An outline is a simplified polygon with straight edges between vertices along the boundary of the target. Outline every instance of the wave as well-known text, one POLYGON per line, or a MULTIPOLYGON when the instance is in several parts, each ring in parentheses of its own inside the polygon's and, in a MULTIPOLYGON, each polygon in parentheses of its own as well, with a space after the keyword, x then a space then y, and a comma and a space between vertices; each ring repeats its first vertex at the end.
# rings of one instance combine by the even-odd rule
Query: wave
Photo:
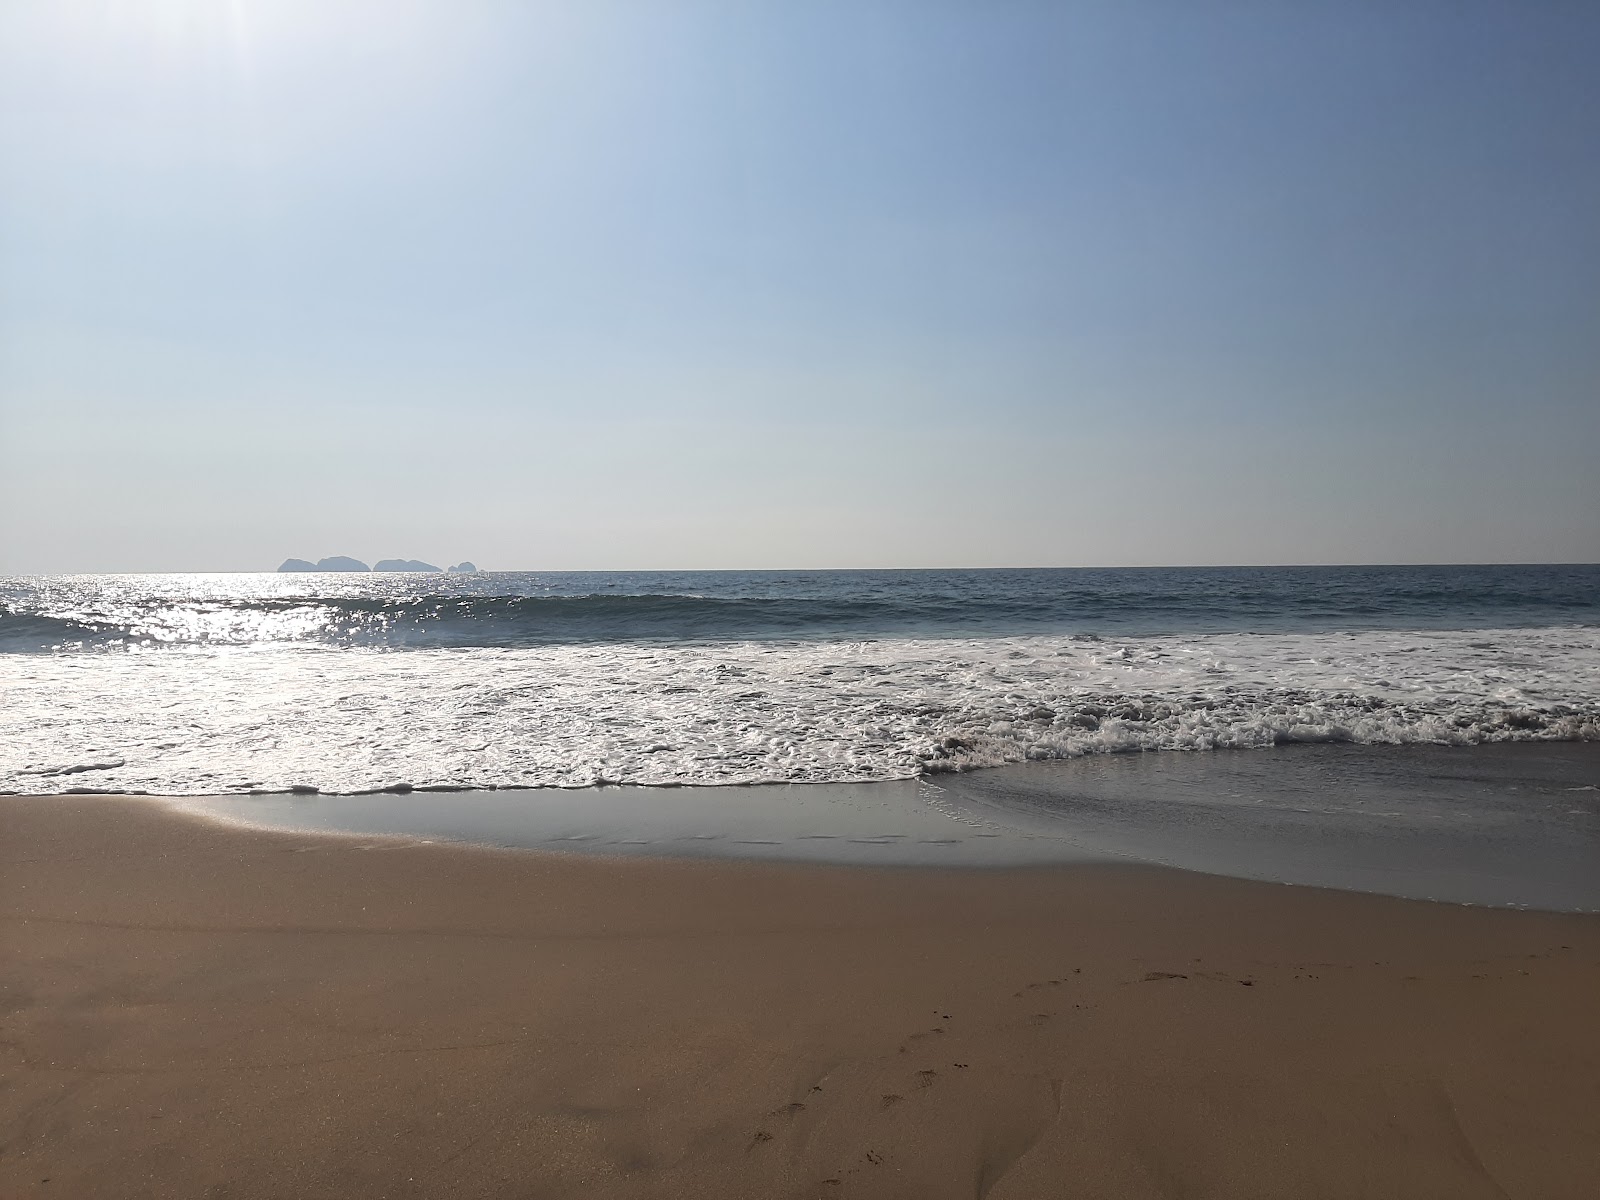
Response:
POLYGON ((0 612, 0 652, 44 652, 100 648, 292 643, 371 648, 509 648, 591 642, 732 640, 780 637, 812 638, 962 631, 980 623, 1002 633, 1023 630, 1058 619, 1065 605, 1084 622, 1127 619, 1163 610, 1147 596, 1054 597, 1050 602, 1014 601, 999 609, 948 599, 906 600, 730 597, 661 594, 595 595, 575 596, 490 596, 406 598, 255 599, 247 602, 153 603, 114 619, 104 615, 60 617, 0 612))
POLYGON ((1295 742, 1466 745, 1503 741, 1600 741, 1600 628, 1559 627, 1522 630, 935 639, 570 644, 505 650, 440 650, 403 654, 306 646, 265 653, 118 654, 98 657, 90 670, 77 655, 0 660, 0 788, 45 793, 81 778, 100 789, 185 794, 306 788, 338 793, 400 788, 579 787, 602 783, 657 785, 867 781, 1087 754, 1266 748, 1295 742))
POLYGON ((0 606, 0 653, 19 653, 42 652, 65 649, 99 648, 119 645, 130 638, 130 630, 120 625, 103 625, 95 622, 37 614, 9 612, 0 606))
POLYGON ((1287 744, 1428 745, 1465 746, 1507 742, 1600 740, 1600 705, 1533 707, 1509 702, 1460 703, 1418 708, 1367 695, 1332 695, 1277 689, 1271 692, 1184 699, 1167 696, 1102 695, 1078 704, 1065 718, 1051 711, 1027 714, 1019 721, 945 737, 921 754, 924 772, 964 771, 1024 761, 1073 758, 1096 754, 1184 750, 1263 749, 1287 744))
MULTIPOLYGON (((1579 572, 1532 587, 1513 573, 1472 590, 1459 580, 1448 587, 1387 578, 1382 588, 1360 586, 1355 578, 1269 574, 1248 587, 1243 578, 1214 579, 1202 572, 1177 573, 1179 582, 1124 579, 1125 571, 1084 584, 1044 573, 1024 573, 1025 583, 1000 586, 969 571, 940 582, 937 573, 905 573, 883 583, 802 578, 779 586, 747 573, 731 583, 710 574, 685 579, 705 584, 707 591, 595 591, 564 595, 539 577, 520 579, 527 592, 398 594, 389 580, 351 582, 349 594, 227 596, 95 591, 31 594, 0 608, 0 654, 134 648, 291 644, 384 649, 520 648, 583 643, 940 636, 1195 632, 1312 629, 1513 627, 1600 622, 1600 572, 1579 572)), ((475 579, 446 585, 459 589, 492 586, 475 579)), ((639 586, 640 577, 622 577, 618 585, 639 586)))
POLYGON ((961 606, 950 604, 905 605, 864 599, 846 601, 764 598, 716 598, 687 595, 639 594, 633 595, 432 597, 397 599, 376 598, 254 599, 244 602, 148 603, 115 619, 104 616, 61 617, 0 610, 0 652, 43 652, 135 646, 174 646, 306 643, 348 647, 427 648, 507 648, 569 643, 654 639, 691 640, 783 636, 825 636, 831 633, 952 622, 963 616, 961 606))

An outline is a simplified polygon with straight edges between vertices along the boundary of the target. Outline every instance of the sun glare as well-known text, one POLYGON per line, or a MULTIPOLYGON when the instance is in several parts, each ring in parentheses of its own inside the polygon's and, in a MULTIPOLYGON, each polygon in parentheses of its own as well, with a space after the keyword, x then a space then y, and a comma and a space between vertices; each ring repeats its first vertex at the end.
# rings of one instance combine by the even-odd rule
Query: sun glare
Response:
POLYGON ((97 36, 127 55, 170 61, 177 57, 206 56, 227 53, 242 59, 248 52, 265 6, 245 4, 243 0, 111 0, 107 3, 77 6, 79 31, 90 39, 97 36))
POLYGON ((359 0, 348 3, 312 3, 305 0, 98 0, 61 6, 55 13, 70 43, 161 70, 212 69, 224 62, 247 72, 265 58, 316 56, 324 52, 385 54, 423 46, 421 8, 409 3, 380 4, 359 0))

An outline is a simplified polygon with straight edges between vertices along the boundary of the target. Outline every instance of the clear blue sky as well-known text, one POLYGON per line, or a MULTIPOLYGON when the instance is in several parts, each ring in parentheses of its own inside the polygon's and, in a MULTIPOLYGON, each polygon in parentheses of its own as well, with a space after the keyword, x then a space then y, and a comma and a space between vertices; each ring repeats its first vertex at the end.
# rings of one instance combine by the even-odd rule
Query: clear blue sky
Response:
POLYGON ((1600 560, 1600 4, 1547 2, 973 3, 373 0, 0 0, 0 571, 269 569, 286 556, 465 558, 493 568, 1600 560))

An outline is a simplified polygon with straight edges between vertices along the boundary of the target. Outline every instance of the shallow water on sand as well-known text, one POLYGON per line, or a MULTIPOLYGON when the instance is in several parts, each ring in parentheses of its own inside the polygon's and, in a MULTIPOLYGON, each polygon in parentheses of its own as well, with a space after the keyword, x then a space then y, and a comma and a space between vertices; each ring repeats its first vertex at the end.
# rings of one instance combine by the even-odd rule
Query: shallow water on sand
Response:
POLYGON ((1460 748, 1300 746, 1259 753, 1118 755, 1022 765, 969 774, 871 784, 668 789, 625 787, 343 796, 223 796, 172 801, 189 811, 264 827, 408 837, 571 852, 763 859, 889 866, 1016 866, 1095 861, 1147 862, 1241 877, 1463 903, 1600 912, 1600 744, 1571 743, 1460 748))
POLYGON ((1017 831, 1067 833, 1082 849, 1220 874, 1448 901, 1563 910, 1600 911, 1600 746, 1591 743, 1465 747, 1284 746, 1269 753, 1105 756, 1062 763, 1038 763, 940 780, 951 804, 974 816, 991 814, 1017 831))

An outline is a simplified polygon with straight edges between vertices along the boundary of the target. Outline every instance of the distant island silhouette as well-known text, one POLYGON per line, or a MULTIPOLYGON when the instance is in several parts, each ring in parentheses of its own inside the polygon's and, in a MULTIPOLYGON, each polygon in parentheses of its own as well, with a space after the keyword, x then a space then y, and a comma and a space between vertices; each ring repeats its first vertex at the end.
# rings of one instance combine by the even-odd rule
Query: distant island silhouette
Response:
POLYGON ((321 559, 314 563, 300 558, 287 558, 277 569, 279 573, 310 572, 412 572, 460 574, 479 573, 479 568, 469 560, 453 565, 445 572, 439 567, 419 560, 403 559, 382 559, 370 568, 365 562, 348 556, 332 556, 321 559))

